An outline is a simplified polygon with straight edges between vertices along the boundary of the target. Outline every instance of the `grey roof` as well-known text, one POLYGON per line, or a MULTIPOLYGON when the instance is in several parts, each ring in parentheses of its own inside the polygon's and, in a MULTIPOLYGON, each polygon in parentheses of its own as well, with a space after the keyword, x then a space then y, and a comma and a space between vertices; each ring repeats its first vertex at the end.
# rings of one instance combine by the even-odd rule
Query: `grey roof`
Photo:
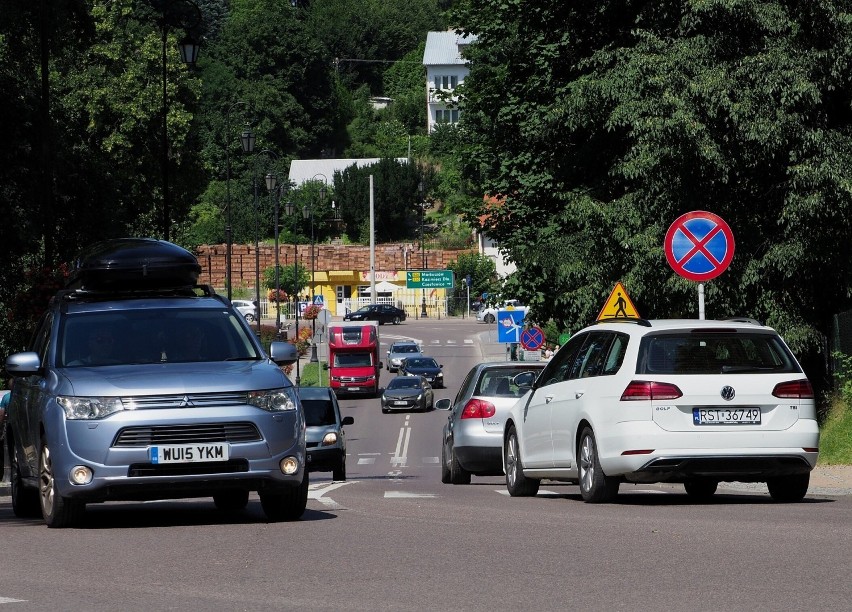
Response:
POLYGON ((452 31, 445 32, 427 32, 427 38, 423 60, 423 64, 427 66, 432 65, 461 65, 467 62, 460 57, 459 50, 459 45, 464 45, 469 44, 475 41, 477 37, 474 35, 462 36, 452 31))
MULTIPOLYGON (((289 173, 289 179, 294 186, 299 187, 310 180, 321 180, 331 186, 335 171, 342 171, 354 164, 360 168, 373 165, 379 162, 380 158, 363 158, 359 159, 352 158, 348 159, 324 159, 292 160, 289 173)), ((406 163, 408 158, 396 158, 401 163, 406 163)))

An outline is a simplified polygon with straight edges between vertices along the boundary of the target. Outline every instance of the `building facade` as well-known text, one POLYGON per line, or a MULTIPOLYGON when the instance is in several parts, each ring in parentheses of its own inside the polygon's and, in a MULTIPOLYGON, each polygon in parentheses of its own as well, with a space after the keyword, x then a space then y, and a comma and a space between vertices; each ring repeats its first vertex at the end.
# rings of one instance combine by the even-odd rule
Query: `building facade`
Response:
MULTIPOLYGON (((315 244, 312 253, 310 245, 278 245, 278 259, 280 266, 291 266, 296 262, 308 272, 312 279, 307 286, 298 289, 281 287, 290 297, 297 293, 304 302, 318 295, 333 316, 341 316, 361 305, 375 302, 392 303, 404 309, 413 317, 419 312, 425 299, 430 317, 446 313, 446 289, 406 289, 406 272, 422 269, 423 261, 428 270, 444 270, 462 254, 476 250, 454 250, 426 249, 424 253, 414 243, 392 243, 375 246, 375 301, 372 294, 373 284, 370 277, 370 246, 315 244)), ((245 294, 249 298, 255 297, 256 253, 259 255, 261 280, 264 270, 275 266, 275 246, 260 245, 257 252, 254 245, 232 245, 232 261, 233 291, 235 295, 245 294)), ((224 290, 226 275, 226 245, 201 245, 195 253, 203 270, 198 282, 224 290)), ((261 309, 265 314, 268 289, 261 288, 261 309)))
POLYGON ((449 30, 448 32, 428 32, 423 61, 426 71, 426 88, 428 133, 432 133, 436 125, 442 123, 456 124, 459 120, 459 110, 454 103, 458 100, 453 91, 462 84, 469 71, 467 64, 462 55, 466 46, 476 40, 475 36, 462 36, 449 30))

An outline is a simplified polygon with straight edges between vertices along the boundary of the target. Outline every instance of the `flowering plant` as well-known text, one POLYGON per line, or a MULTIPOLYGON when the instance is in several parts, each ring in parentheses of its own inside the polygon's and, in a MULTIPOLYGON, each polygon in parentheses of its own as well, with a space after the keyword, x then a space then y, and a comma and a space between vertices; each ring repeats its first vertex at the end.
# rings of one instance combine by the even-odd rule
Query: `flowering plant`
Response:
POLYGON ((268 301, 276 303, 284 302, 288 301, 289 296, 283 289, 279 289, 276 297, 276 290, 271 288, 268 292, 268 301))
POLYGON ((320 305, 312 304, 307 306, 302 317, 307 320, 312 320, 317 318, 322 308, 320 305))

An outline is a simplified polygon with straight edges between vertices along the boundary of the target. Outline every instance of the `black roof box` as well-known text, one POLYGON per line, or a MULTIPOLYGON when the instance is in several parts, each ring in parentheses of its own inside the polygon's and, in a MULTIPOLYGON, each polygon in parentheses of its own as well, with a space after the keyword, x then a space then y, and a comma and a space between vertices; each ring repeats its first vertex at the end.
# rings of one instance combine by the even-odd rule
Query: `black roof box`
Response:
POLYGON ((123 238, 96 243, 83 250, 72 263, 67 288, 94 291, 171 288, 197 285, 201 269, 196 257, 188 251, 170 242, 147 238, 123 238))

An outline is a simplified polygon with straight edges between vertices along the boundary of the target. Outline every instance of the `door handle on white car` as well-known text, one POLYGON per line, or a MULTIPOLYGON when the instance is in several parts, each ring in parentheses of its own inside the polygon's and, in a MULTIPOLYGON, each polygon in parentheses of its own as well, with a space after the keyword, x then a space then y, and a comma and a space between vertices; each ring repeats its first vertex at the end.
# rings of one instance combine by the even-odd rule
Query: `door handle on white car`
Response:
POLYGON ((545 401, 546 403, 550 403, 552 401, 553 397, 552 395, 549 395, 545 396, 545 401))

